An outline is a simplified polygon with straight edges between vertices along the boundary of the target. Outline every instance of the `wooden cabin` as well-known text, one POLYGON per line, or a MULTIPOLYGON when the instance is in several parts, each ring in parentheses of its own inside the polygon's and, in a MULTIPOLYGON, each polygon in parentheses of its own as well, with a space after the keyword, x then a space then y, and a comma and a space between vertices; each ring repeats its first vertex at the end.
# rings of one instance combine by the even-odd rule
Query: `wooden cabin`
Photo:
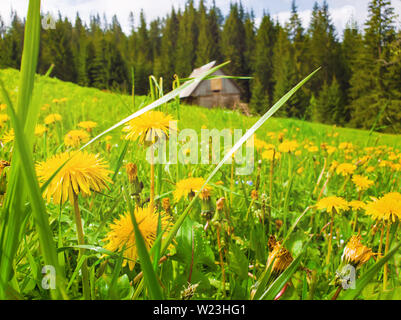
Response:
MULTIPOLYGON (((233 109, 240 104, 241 89, 238 86, 232 79, 225 79, 222 78, 218 79, 213 79, 205 80, 193 84, 181 92, 180 97, 184 103, 202 106, 207 108, 222 107, 233 109)), ((194 70, 189 77, 190 78, 196 77, 211 69, 217 63, 214 61, 194 70)), ((224 75, 226 74, 220 69, 215 72, 211 75, 224 75)))

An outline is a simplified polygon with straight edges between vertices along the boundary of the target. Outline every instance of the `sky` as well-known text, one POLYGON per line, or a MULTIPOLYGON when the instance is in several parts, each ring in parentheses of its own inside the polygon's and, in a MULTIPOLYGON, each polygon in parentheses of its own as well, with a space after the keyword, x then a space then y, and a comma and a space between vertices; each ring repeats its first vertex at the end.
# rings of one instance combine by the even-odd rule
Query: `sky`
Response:
MULTIPOLYGON (((59 11, 63 16, 67 16, 71 22, 75 20, 76 13, 78 12, 83 20, 88 22, 90 16, 99 13, 102 18, 104 13, 110 23, 112 17, 115 13, 124 31, 128 33, 129 29, 128 15, 131 10, 134 14, 136 21, 139 21, 139 14, 141 9, 143 9, 148 22, 158 17, 163 17, 171 11, 171 7, 180 8, 184 8, 186 0, 42 0, 42 12, 46 13, 50 12, 53 16, 57 16, 59 11)), ((355 19, 360 27, 362 27, 367 18, 369 0, 327 0, 333 22, 340 36, 347 23, 351 18, 355 19)), ((247 9, 253 9, 256 19, 256 23, 260 22, 263 12, 267 12, 284 24, 290 18, 291 0, 242 0, 243 6, 247 9)), ((10 20, 10 16, 11 8, 17 12, 19 16, 25 17, 26 15, 28 0, 0 0, 0 15, 7 25, 10 20)), ((315 0, 296 0, 298 11, 305 28, 309 25, 311 13, 315 0)), ((225 16, 229 12, 230 0, 215 0, 216 4, 222 11, 225 16)), ((399 16, 398 21, 401 26, 401 0, 392 0, 392 5, 399 16)), ((212 4, 212 0, 205 0, 208 5, 212 4)), ((323 0, 316 0, 320 5, 323 0)), ((196 6, 200 0, 195 0, 196 6)))

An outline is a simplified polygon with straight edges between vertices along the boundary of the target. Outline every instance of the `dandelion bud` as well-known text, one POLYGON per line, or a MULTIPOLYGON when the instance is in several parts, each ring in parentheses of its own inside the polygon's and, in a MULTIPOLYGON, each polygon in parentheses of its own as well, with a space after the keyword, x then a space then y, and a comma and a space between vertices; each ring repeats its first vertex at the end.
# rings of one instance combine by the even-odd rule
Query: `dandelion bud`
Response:
POLYGON ((111 151, 111 145, 112 144, 108 143, 106 145, 106 150, 109 154, 111 151))
POLYGON ((278 231, 282 226, 283 224, 283 221, 279 219, 277 219, 276 221, 275 219, 275 224, 278 231))
POLYGON ((132 163, 128 163, 126 166, 126 169, 128 177, 130 183, 133 183, 137 178, 137 168, 136 164, 132 163))
POLYGON ((171 210, 170 203, 170 199, 168 198, 163 198, 162 201, 162 207, 166 213, 170 214, 171 210))
POLYGON ((192 284, 188 283, 188 287, 181 291, 181 299, 184 300, 190 300, 193 296, 194 295, 196 290, 199 285, 200 284, 196 284, 190 285, 192 284))
POLYGON ((6 191, 7 187, 7 177, 5 168, 10 166, 10 164, 9 162, 4 160, 0 160, 0 195, 4 195, 6 191))
POLYGON ((204 200, 209 200, 210 198, 210 189, 206 188, 205 188, 203 189, 202 190, 200 196, 201 199, 204 200))
POLYGON ((225 198, 223 197, 219 199, 216 203, 216 209, 219 211, 223 210, 224 205, 225 201, 225 198))
POLYGON ((256 190, 252 190, 251 195, 252 200, 256 200, 254 201, 258 200, 258 191, 256 190))

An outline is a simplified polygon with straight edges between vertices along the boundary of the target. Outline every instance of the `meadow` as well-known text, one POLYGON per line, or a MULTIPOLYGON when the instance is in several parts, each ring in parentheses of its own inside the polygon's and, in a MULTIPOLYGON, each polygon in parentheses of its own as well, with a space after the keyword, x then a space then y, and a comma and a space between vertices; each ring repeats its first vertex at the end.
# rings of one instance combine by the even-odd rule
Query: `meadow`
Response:
MULTIPOLYGON (((261 117, 246 117, 235 111, 181 105, 177 96, 185 86, 209 76, 221 65, 165 94, 150 77, 150 96, 130 96, 86 88, 35 74, 39 42, 39 1, 30 1, 21 71, 9 69, 0 71, 1 106, 0 119, 1 160, 0 165, 1 210, 0 231, 0 299, 116 299, 120 300, 165 299, 231 299, 274 300, 401 299, 399 221, 401 217, 400 173, 401 169, 400 136, 376 133, 271 117, 314 73, 304 79, 261 117), (225 156, 218 164, 158 164, 145 158, 149 148, 162 137, 171 138, 170 120, 177 120, 178 129, 244 129, 244 135, 229 151, 221 149, 225 156), (252 147, 254 144, 254 170, 248 175, 235 175, 235 162, 224 164, 243 146, 252 147)), ((181 150, 188 152, 184 143, 181 150)))
MULTIPOLYGON (((291 119, 271 118, 255 133, 255 169, 250 176, 232 176, 232 165, 224 165, 208 185, 210 194, 197 199, 165 255, 159 258, 161 262, 155 269, 163 297, 170 299, 247 299, 266 298, 273 282, 291 265, 291 273, 282 278, 280 290, 286 289, 280 299, 331 299, 337 290, 336 274, 344 260, 343 253, 352 235, 359 235, 372 257, 357 272, 357 279, 369 274, 369 280, 354 298, 372 299, 399 298, 400 286, 398 274, 400 253, 396 253, 389 259, 386 290, 383 289, 383 268, 375 268, 374 274, 368 273, 399 240, 398 218, 392 223, 370 217, 363 206, 388 193, 399 190, 400 152, 400 138, 396 136, 310 123, 291 119), (270 235, 285 241, 283 249, 290 257, 281 271, 266 278, 266 269, 278 267, 269 258, 274 249, 269 242, 270 235), (333 202, 318 208, 316 203, 333 196, 339 197, 333 202), (390 226, 390 241, 386 243, 386 225, 390 226)), ((150 293, 141 290, 142 266, 132 260, 138 257, 136 253, 124 255, 121 247, 109 252, 106 239, 113 224, 137 203, 133 196, 125 197, 122 188, 131 192, 137 184, 130 182, 129 165, 136 164, 136 178, 140 183, 141 207, 148 208, 150 192, 149 164, 145 159, 146 148, 138 141, 126 141, 124 132, 119 127, 87 147, 86 152, 100 155, 109 168, 107 187, 86 197, 79 197, 79 207, 83 222, 85 255, 89 276, 91 299, 148 299, 150 293)), ((135 97, 135 108, 130 96, 86 88, 47 77, 35 76, 35 87, 41 91, 40 110, 33 146, 33 160, 39 163, 66 151, 76 150, 93 137, 153 101, 150 96, 135 97), (69 144, 65 138, 72 129, 84 131, 75 144, 69 144), (83 128, 82 123, 93 121, 93 128, 83 128)), ((157 189, 155 207, 169 225, 173 225, 200 187, 215 165, 156 165, 157 189), (196 177, 202 181, 189 181, 180 189, 179 182, 196 177), (181 198, 174 197, 177 189, 183 193, 181 198)), ((79 248, 73 214, 74 202, 56 203, 49 198, 46 207, 50 227, 57 245, 57 257, 67 282, 66 291, 69 298, 78 299, 82 297, 79 248)), ((13 289, 20 299, 49 299, 49 290, 45 290, 41 282, 42 256, 34 221, 31 216, 26 222, 14 263, 13 289)), ((178 129, 192 128, 199 132, 203 128, 237 128, 248 129, 257 121, 257 117, 246 117, 235 111, 179 105, 174 101, 159 108, 162 112, 179 117, 178 129)), ((12 162, 13 140, 11 124, 6 115, 6 107, 2 103, 1 159, 12 162)), ((1 78, 14 101, 18 91, 19 72, 11 69, 1 71, 1 78)), ((151 248, 157 236, 158 219, 142 225, 142 236, 152 238, 147 247, 151 248)), ((8 168, 3 168, 3 188, 8 168)), ((342 292, 345 297, 355 289, 342 292)))

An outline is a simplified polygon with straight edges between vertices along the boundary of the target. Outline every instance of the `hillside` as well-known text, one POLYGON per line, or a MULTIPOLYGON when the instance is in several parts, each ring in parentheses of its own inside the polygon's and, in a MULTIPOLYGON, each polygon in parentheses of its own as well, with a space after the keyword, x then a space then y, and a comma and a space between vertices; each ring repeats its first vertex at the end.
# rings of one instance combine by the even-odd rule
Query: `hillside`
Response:
MULTIPOLYGON (((42 90, 42 109, 39 124, 50 113, 59 112, 63 117, 63 131, 75 129, 78 122, 90 120, 98 123, 95 133, 99 133, 117 122, 150 103, 150 98, 143 96, 135 97, 137 108, 133 109, 131 96, 107 92, 92 88, 81 87, 75 84, 41 76, 36 76, 36 88, 42 90)), ((384 144, 396 148, 401 146, 401 137, 397 135, 384 134, 348 128, 343 128, 298 120, 272 117, 258 130, 257 137, 263 139, 269 131, 277 132, 287 128, 289 136, 296 135, 298 140, 306 137, 312 141, 319 143, 324 142, 328 135, 335 134, 338 142, 352 142, 361 146, 384 144)), ((224 109, 208 109, 200 107, 180 105, 180 121, 179 128, 191 128, 199 131, 203 126, 220 129, 227 128, 248 129, 257 121, 258 117, 247 117, 237 112, 224 109)), ((5 69, 0 71, 0 75, 15 102, 19 76, 19 72, 14 69, 5 69)), ((121 130, 117 129, 111 134, 116 142, 119 138, 121 130)))

